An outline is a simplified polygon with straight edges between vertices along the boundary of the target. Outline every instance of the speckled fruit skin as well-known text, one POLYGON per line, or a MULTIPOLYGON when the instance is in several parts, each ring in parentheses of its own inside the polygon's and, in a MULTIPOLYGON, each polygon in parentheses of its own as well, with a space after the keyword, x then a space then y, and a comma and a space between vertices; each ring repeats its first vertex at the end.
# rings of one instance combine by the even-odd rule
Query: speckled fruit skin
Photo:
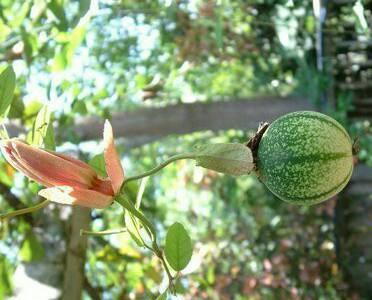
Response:
POLYGON ((335 120, 321 113, 309 111, 299 111, 282 116, 271 124, 263 136, 259 144, 257 156, 257 172, 259 177, 273 194, 285 201, 295 204, 304 204, 309 205, 319 203, 332 197, 341 191, 348 182, 352 174, 353 168, 352 142, 346 130, 335 120))

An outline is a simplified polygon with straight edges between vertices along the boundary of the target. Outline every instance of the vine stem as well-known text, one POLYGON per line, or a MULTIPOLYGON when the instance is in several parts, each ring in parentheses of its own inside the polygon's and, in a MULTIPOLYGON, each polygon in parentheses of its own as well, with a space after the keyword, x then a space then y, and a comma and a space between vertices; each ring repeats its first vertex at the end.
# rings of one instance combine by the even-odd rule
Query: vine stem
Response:
POLYGON ((0 220, 6 219, 9 218, 16 216, 34 212, 39 210, 43 208, 49 204, 50 200, 46 200, 41 203, 34 206, 18 210, 8 213, 0 214, 0 220))
POLYGON ((180 154, 172 156, 166 160, 162 163, 150 170, 141 174, 133 176, 126 178, 121 187, 121 191, 128 182, 140 179, 146 177, 150 176, 159 171, 171 163, 177 161, 177 160, 190 159, 196 159, 197 155, 194 153, 183 153, 185 154, 180 154))
POLYGON ((175 278, 171 273, 165 260, 162 252, 161 251, 158 253, 156 253, 157 256, 161 261, 167 274, 169 282, 169 288, 173 295, 174 294, 176 293, 175 289, 175 285, 174 285, 173 281, 175 278))
POLYGON ((156 232, 155 228, 148 218, 135 208, 135 206, 129 198, 125 193, 121 193, 115 197, 115 201, 119 204, 125 209, 129 211, 131 213, 138 219, 139 219, 142 224, 150 231, 152 236, 151 238, 153 243, 156 242, 156 232))
POLYGON ((137 210, 135 206, 126 194, 124 192, 119 194, 119 195, 115 197, 115 201, 119 204, 125 209, 136 217, 142 224, 145 228, 147 230, 151 233, 152 247, 148 247, 161 261, 167 274, 169 282, 169 286, 170 290, 174 293, 175 291, 175 287, 173 282, 174 278, 171 273, 165 260, 163 254, 156 241, 157 237, 156 231, 154 226, 149 219, 138 210, 137 210))
POLYGON ((124 188, 126 184, 132 181, 138 180, 152 175, 159 171, 171 163, 179 160, 188 159, 197 159, 197 153, 185 153, 172 156, 157 166, 150 170, 141 174, 133 176, 126 178, 120 188, 119 194, 115 197, 115 201, 119 204, 125 209, 133 215, 140 221, 147 231, 151 233, 152 247, 148 247, 161 261, 168 277, 169 283, 169 288, 172 294, 176 294, 174 282, 175 277, 172 275, 163 255, 162 251, 159 247, 156 240, 157 236, 155 228, 149 219, 139 211, 133 203, 125 192, 124 188))
POLYGON ((83 236, 101 236, 106 235, 117 234, 125 232, 127 232, 127 229, 125 228, 122 228, 118 229, 108 230, 100 231, 96 231, 80 230, 80 235, 83 236))

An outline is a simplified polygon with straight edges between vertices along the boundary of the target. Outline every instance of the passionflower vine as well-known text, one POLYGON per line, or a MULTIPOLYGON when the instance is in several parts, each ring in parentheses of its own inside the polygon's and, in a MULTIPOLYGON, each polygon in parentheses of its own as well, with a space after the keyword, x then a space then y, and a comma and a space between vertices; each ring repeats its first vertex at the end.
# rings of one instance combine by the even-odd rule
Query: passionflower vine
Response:
POLYGON ((46 187, 37 194, 51 201, 64 204, 76 205, 93 208, 104 208, 108 206, 113 202, 114 198, 119 192, 124 179, 124 173, 114 143, 112 127, 109 121, 105 121, 103 136, 104 138, 104 155, 105 165, 108 176, 107 178, 102 178, 84 162, 76 159, 56 152, 34 147, 18 139, 9 139, 0 141, 0 145, 1 151, 6 160, 16 169, 24 174, 30 179, 46 187))

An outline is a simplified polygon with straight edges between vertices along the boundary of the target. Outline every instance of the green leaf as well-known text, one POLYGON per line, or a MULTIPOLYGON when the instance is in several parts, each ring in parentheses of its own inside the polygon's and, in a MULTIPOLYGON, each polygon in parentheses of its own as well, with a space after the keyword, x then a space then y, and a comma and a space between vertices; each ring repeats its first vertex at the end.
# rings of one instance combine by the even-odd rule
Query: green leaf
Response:
POLYGON ((177 278, 175 285, 175 287, 177 295, 180 294, 181 294, 181 295, 186 293, 187 291, 187 290, 183 285, 180 279, 181 278, 177 278))
POLYGON ((37 147, 41 147, 43 143, 46 148, 51 149, 55 149, 54 135, 52 126, 51 121, 51 113, 46 104, 41 109, 38 114, 34 123, 32 135, 32 144, 37 147))
MULTIPOLYGON (((23 1, 23 3, 21 7, 18 7, 16 14, 13 15, 11 19, 10 17, 9 23, 13 29, 21 26, 24 22, 28 15, 29 15, 32 4, 32 2, 30 1, 23 1)), ((3 2, 5 1, 0 1, 3 2)))
POLYGON ((54 15, 58 20, 58 23, 57 28, 62 31, 67 31, 68 29, 68 22, 66 16, 66 14, 63 8, 63 3, 61 3, 57 0, 51 0, 48 4, 47 6, 48 8, 54 15))
POLYGON ((73 22, 72 23, 72 27, 74 27, 79 23, 80 19, 84 17, 89 10, 90 9, 91 1, 92 0, 80 0, 79 3, 79 8, 77 14, 74 18, 73 22))
POLYGON ((64 70, 68 65, 68 60, 67 55, 68 49, 68 45, 65 44, 58 47, 58 50, 56 50, 56 54, 55 54, 53 63, 52 68, 53 71, 56 72, 64 70))
POLYGON ((37 36, 36 36, 30 32, 28 32, 23 28, 22 27, 21 34, 24 45, 24 51, 27 65, 30 66, 31 63, 33 59, 34 54, 37 50, 38 46, 38 40, 37 36))
POLYGON ((20 253, 23 261, 31 262, 38 261, 42 260, 45 256, 45 252, 42 244, 41 243, 33 233, 29 233, 24 241, 20 250, 20 253))
POLYGON ((166 290, 155 299, 157 300, 167 300, 168 298, 168 290, 166 290))
POLYGON ((6 258, 6 257, 1 254, 0 255, 0 299, 3 299, 2 296, 10 296, 13 288, 12 280, 13 272, 14 274, 14 269, 10 262, 6 258))
POLYGON ((5 118, 8 112, 12 102, 14 94, 16 79, 16 77, 13 69, 12 66, 8 66, 0 75, 0 119, 5 118))
POLYGON ((192 253, 192 243, 190 238, 188 234, 183 225, 176 221, 169 229, 166 236, 165 253, 166 258, 170 266, 176 271, 180 271, 185 268, 191 259, 192 253))
POLYGON ((80 114, 81 115, 86 115, 88 111, 84 100, 76 100, 75 102, 74 100, 73 106, 73 110, 80 114))
POLYGON ((88 11, 90 7, 91 3, 91 0, 80 0, 79 3, 79 14, 80 18, 84 16, 88 11))
POLYGON ((197 153, 196 160, 200 166, 208 169, 227 174, 237 176, 242 175, 246 175, 252 171, 254 166, 252 153, 250 149, 246 145, 237 143, 221 143, 217 144, 211 144, 201 145, 197 147, 197 153))
POLYGON ((13 119, 18 118, 22 118, 25 110, 25 106, 22 100, 18 94, 16 94, 13 99, 12 104, 10 107, 9 113, 8 114, 8 118, 13 119))
POLYGON ((10 33, 12 33, 12 31, 10 27, 8 25, 10 24, 4 24, 3 20, 0 19, 0 43, 3 43, 7 38, 10 33))
MULTIPOLYGON (((145 244, 142 234, 146 234, 147 233, 145 229, 143 229, 141 233, 141 228, 139 220, 131 213, 127 210, 125 210, 125 224, 128 231, 131 236, 136 243, 139 247, 143 247, 145 244)), ((148 176, 147 178, 142 179, 139 187, 138 189, 138 185, 133 186, 135 189, 137 195, 136 198, 135 208, 138 210, 140 206, 143 195, 145 188, 145 186, 148 180, 148 176)), ((149 235, 148 237, 151 239, 149 235)))
POLYGON ((132 238, 140 248, 144 246, 144 242, 141 235, 140 228, 140 227, 136 218, 131 213, 126 210, 125 211, 125 216, 124 214, 125 220, 125 225, 129 233, 132 238))
POLYGON ((96 173, 102 177, 106 178, 108 176, 105 167, 105 163, 104 154, 99 154, 95 156, 88 162, 88 164, 96 173))
POLYGON ((141 180, 139 189, 137 194, 136 201, 135 205, 136 209, 139 209, 145 189, 146 183, 148 182, 149 178, 150 177, 146 177, 141 180))
POLYGON ((139 183, 138 185, 137 181, 130 181, 130 182, 126 184, 124 188, 124 192, 127 194, 130 199, 134 199, 137 198, 138 193, 139 189, 139 183))
MULTIPOLYGON (((29 102, 25 108, 24 115, 24 120, 25 122, 30 119, 32 119, 33 120, 36 115, 37 117, 37 115, 42 108, 43 106, 41 103, 36 100, 31 100, 33 101, 29 102)), ((32 124, 31 122, 28 124, 32 124)))
POLYGON ((55 150, 55 143, 54 130, 52 125, 51 122, 47 128, 47 130, 46 135, 44 139, 44 144, 45 148, 51 150, 55 150))

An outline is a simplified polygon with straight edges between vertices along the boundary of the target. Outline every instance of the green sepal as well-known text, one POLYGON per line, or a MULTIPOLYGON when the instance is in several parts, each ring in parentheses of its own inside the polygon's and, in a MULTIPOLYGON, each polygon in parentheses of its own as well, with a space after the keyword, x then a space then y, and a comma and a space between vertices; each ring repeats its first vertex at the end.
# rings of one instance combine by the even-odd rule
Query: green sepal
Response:
POLYGON ((246 145, 237 143, 221 143, 217 144, 211 144, 201 145, 197 147, 196 152, 196 160, 199 166, 222 173, 235 176, 245 175, 249 173, 253 170, 254 166, 252 152, 246 145))

